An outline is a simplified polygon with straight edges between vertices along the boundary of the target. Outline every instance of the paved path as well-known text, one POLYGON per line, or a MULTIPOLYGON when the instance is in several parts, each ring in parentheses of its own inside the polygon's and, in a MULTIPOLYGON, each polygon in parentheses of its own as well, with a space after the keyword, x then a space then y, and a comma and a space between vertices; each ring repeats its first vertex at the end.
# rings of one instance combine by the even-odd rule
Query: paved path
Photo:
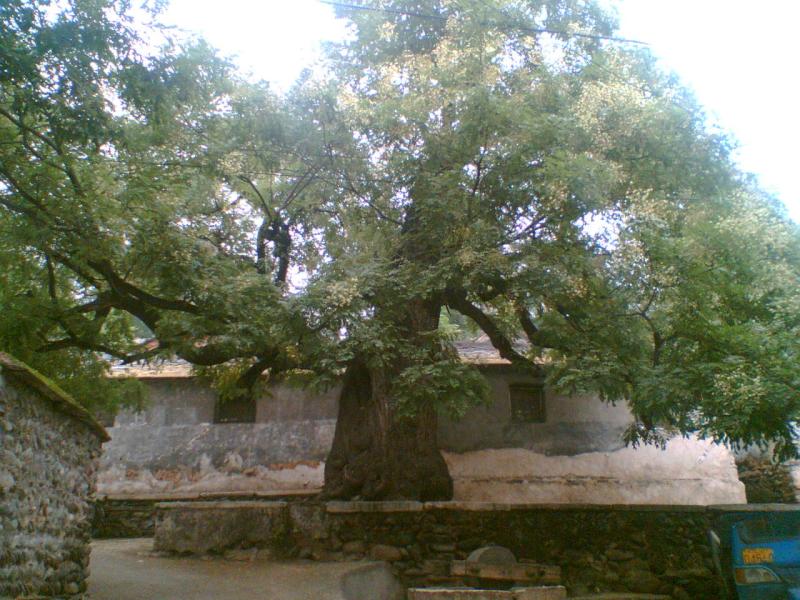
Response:
POLYGON ((165 558, 152 555, 152 538, 125 540, 99 540, 92 543, 89 586, 91 600, 343 600, 342 581, 347 574, 364 569, 365 563, 325 563, 306 561, 275 562, 257 559, 253 561, 193 558, 165 558))

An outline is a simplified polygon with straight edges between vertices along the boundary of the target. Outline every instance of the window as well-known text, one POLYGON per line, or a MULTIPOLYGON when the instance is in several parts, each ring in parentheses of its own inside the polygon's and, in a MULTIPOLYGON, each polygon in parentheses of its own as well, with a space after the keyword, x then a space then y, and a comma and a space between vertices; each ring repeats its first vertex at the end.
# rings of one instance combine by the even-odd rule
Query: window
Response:
POLYGON ((251 423, 255 422, 256 410, 256 403, 254 398, 246 396, 222 400, 217 398, 215 405, 214 418, 214 423, 251 423))
POLYGON ((763 544, 781 541, 796 540, 800 534, 800 520, 795 512, 771 513, 766 517, 754 519, 739 524, 735 527, 743 541, 748 544, 763 544))
POLYGON ((509 391, 511 405, 512 421, 519 423, 542 423, 546 421, 546 413, 544 389, 541 385, 525 384, 510 384, 509 391))

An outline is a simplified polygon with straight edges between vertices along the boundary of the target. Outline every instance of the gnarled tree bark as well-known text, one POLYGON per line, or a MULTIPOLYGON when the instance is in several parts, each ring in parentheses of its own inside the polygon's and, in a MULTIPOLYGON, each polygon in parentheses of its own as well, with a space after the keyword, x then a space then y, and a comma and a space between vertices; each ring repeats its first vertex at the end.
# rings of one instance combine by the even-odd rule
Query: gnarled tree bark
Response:
MULTIPOLYGON (((453 492, 452 480, 437 444, 437 416, 434 406, 419 406, 413 416, 399 415, 392 397, 392 382, 402 369, 402 364, 375 368, 362 359, 355 359, 348 367, 345 373, 334 440, 325 468, 325 496, 332 498, 356 498, 372 500, 405 499, 426 501, 451 499, 453 492)), ((438 324, 439 303, 421 302, 408 308, 405 325, 411 334, 435 329, 438 324)))

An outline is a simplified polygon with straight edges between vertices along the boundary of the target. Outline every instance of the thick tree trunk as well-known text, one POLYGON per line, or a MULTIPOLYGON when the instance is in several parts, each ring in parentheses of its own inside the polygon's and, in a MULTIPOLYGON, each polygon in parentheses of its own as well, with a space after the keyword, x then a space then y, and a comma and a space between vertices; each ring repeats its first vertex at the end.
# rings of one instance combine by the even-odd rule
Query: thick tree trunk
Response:
MULTIPOLYGON (((399 366, 378 369, 368 366, 363 360, 355 360, 347 369, 340 398, 338 417, 333 445, 326 463, 325 474, 325 495, 334 498, 440 500, 452 499, 453 490, 452 480, 437 444, 437 414, 432 406, 420 406, 413 417, 398 416, 391 400, 391 382, 399 371, 399 366)), ((431 331, 438 323, 438 305, 409 307, 406 324, 410 332, 431 331)))
POLYGON ((340 399, 338 417, 333 445, 327 460, 325 470, 325 495, 333 498, 441 500, 452 498, 452 482, 445 462, 438 448, 436 412, 430 407, 422 407, 414 417, 398 417, 391 408, 390 398, 384 391, 384 374, 371 372, 361 361, 355 361, 347 370, 340 399))

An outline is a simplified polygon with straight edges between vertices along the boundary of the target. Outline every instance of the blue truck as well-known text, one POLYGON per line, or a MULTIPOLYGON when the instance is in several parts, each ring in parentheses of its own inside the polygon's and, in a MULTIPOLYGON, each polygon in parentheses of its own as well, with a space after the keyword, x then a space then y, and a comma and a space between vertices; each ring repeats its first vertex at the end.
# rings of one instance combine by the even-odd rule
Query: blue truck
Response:
POLYGON ((753 507, 750 511, 732 512, 721 515, 715 528, 709 532, 713 560, 720 579, 723 596, 730 600, 800 600, 800 511, 793 508, 771 509, 753 507))

